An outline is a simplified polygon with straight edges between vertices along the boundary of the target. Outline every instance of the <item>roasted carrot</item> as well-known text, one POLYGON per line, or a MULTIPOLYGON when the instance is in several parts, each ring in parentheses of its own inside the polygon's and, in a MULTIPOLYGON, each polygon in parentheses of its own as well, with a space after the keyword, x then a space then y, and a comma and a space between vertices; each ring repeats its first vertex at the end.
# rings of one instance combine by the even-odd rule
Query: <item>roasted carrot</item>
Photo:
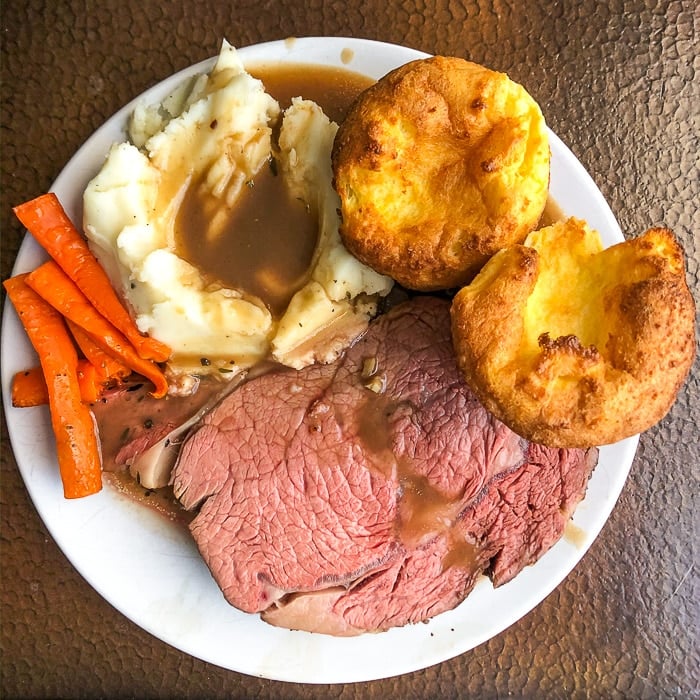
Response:
POLYGON ((131 373, 131 369, 111 354, 104 351, 92 338, 88 333, 67 318, 67 325, 77 344, 87 360, 93 365, 100 378, 104 380, 115 378, 124 378, 131 373))
MULTIPOLYGON (((49 395, 43 371, 41 365, 15 373, 12 382, 12 403, 14 407, 24 408, 42 405, 49 403, 49 395)), ((108 385, 104 379, 100 377, 93 365, 85 359, 78 359, 77 366, 77 374, 82 402, 87 403, 94 403, 101 395, 108 385)))
POLYGON ((100 450, 94 421, 90 410, 81 400, 77 374, 77 353, 61 316, 26 284, 26 273, 6 280, 3 284, 24 328, 39 357, 48 390, 51 420, 56 442, 58 464, 66 498, 78 498, 98 492, 102 488, 100 450))
POLYGON ((111 353, 132 370, 150 380, 154 385, 153 397, 160 398, 166 395, 168 387, 167 381, 162 371, 154 362, 141 358, 125 336, 120 333, 112 324, 99 313, 77 286, 63 271, 55 261, 51 260, 43 264, 27 275, 26 283, 38 294, 65 317, 88 333, 94 342, 106 352, 111 353))
POLYGON ((13 376, 11 395, 13 407, 25 408, 47 404, 49 400, 48 390, 43 371, 40 365, 32 368, 18 372, 13 376))
POLYGON ((13 208, 15 215, 33 236, 60 266, 104 317, 124 335, 128 338, 142 358, 162 362, 170 358, 171 350, 167 345, 140 333, 133 320, 115 292, 107 275, 90 250, 85 239, 71 221, 54 193, 48 193, 13 208))
POLYGON ((77 369, 78 382, 82 399, 84 403, 94 403, 99 398, 102 387, 102 383, 100 378, 94 365, 88 361, 79 359, 77 369))

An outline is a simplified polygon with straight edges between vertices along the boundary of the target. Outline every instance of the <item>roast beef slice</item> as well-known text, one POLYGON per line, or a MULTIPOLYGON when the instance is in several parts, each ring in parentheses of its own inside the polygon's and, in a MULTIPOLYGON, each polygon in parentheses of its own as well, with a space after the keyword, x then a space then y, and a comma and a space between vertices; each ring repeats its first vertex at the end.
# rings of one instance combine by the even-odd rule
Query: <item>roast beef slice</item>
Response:
POLYGON ((274 624, 338 634, 354 634, 423 620, 460 603, 483 571, 491 572, 497 582, 507 580, 560 537, 572 504, 581 498, 596 456, 591 452, 536 449, 487 413, 469 390, 456 367, 451 344, 448 302, 422 297, 401 305, 373 322, 365 336, 334 364, 268 373, 244 384, 209 414, 185 444, 172 478, 175 492, 187 508, 200 508, 190 527, 199 549, 229 603, 247 612, 262 612, 274 624), (579 474, 572 489, 561 482, 569 470, 579 474))

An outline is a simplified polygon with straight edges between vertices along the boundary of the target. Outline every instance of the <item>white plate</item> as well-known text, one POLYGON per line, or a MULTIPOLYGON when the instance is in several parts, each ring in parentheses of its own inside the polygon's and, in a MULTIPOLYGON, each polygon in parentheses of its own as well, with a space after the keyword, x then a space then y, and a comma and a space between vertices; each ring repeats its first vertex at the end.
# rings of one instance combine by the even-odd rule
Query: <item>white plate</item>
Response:
MULTIPOLYGON (((483 578, 463 604, 429 622, 348 639, 276 629, 227 605, 187 533, 107 487, 98 495, 76 501, 63 500, 47 409, 13 409, 8 400, 12 374, 35 363, 33 352, 13 310, 6 306, 2 334, 2 387, 9 433, 21 473, 38 512, 60 548, 89 584, 128 618, 163 641, 195 657, 232 670, 271 679, 315 683, 366 681, 415 671, 459 655, 500 633, 543 600, 565 577, 585 553, 608 518, 627 476, 638 442, 637 437, 603 448, 586 496, 574 515, 578 537, 564 538, 535 565, 522 572, 511 582, 496 590, 483 578)), ((404 47, 358 39, 340 38, 305 38, 268 43, 240 49, 241 58, 248 64, 269 60, 342 66, 377 78, 401 64, 426 55, 404 47)), ((551 134, 551 193, 566 214, 582 217, 600 231, 606 246, 624 239, 606 202, 580 163, 555 135, 551 134)), ((136 101, 120 110, 89 139, 59 175, 52 188, 76 222, 81 219, 83 188, 100 166, 112 142, 123 139, 125 122, 136 101)), ((214 59, 188 68, 148 90, 142 97, 152 102, 160 100, 185 77, 209 69, 214 59)), ((15 274, 32 269, 45 258, 34 240, 27 235, 16 260, 15 274)))

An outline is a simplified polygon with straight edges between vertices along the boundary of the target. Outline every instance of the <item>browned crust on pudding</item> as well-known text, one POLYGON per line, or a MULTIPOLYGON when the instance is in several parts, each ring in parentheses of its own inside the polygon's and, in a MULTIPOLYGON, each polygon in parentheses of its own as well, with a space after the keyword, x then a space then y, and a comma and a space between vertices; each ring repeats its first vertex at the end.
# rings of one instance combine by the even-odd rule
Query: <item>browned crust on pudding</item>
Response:
POLYGON ((492 258, 470 285, 459 291, 452 304, 452 331, 458 362, 467 382, 487 408, 516 432, 533 441, 557 447, 585 447, 612 443, 650 428, 666 415, 689 371, 695 355, 695 305, 685 278, 683 250, 669 229, 654 228, 640 236, 602 251, 598 234, 581 221, 571 219, 532 233, 524 243, 501 251, 492 258))
POLYGON ((347 248, 363 262, 410 288, 425 291, 459 286, 467 282, 495 251, 521 241, 537 224, 545 206, 548 192, 550 153, 546 125, 538 105, 525 90, 506 75, 458 58, 435 57, 411 62, 390 73, 360 95, 340 127, 335 140, 332 158, 334 183, 341 200, 341 236, 347 248))

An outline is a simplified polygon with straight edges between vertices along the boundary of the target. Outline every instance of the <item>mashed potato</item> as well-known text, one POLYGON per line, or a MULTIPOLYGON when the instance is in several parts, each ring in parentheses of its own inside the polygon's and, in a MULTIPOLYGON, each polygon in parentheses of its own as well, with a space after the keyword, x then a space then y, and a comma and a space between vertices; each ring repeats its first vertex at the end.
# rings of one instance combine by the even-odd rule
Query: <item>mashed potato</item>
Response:
POLYGON ((339 236, 339 198, 333 188, 330 155, 337 128, 314 102, 295 98, 285 114, 281 130, 279 159, 281 170, 293 194, 306 202, 317 215, 319 222, 319 236, 309 281, 292 299, 272 342, 274 359, 298 368, 314 361, 331 361, 347 344, 348 339, 355 337, 364 330, 369 319, 376 311, 376 295, 387 295, 394 282, 362 264, 346 250, 339 236))
MULTIPOLYGON (((363 266, 343 248, 338 232, 338 199, 331 185, 330 153, 336 129, 316 104, 299 100, 286 113, 280 133, 279 164, 291 188, 319 218, 319 237, 306 285, 296 293, 282 317, 276 320, 262 300, 241 291, 207 283, 199 269, 177 255, 174 228, 179 206, 192 183, 201 183, 222 205, 212 216, 213 221, 235 203, 243 188, 268 161, 273 148, 272 131, 281 113, 278 103, 266 93, 262 83, 247 74, 234 48, 225 42, 212 72, 184 84, 159 105, 137 107, 130 123, 130 142, 114 144, 100 173, 89 183, 84 196, 84 229, 96 255, 130 305, 140 330, 168 344, 174 350, 169 369, 177 373, 230 371, 249 366, 272 353, 278 361, 297 367, 316 361, 329 361, 363 329, 376 309, 376 298, 389 292, 393 281, 363 266)), ((202 245, 206 245, 211 231, 202 233, 202 245)))

